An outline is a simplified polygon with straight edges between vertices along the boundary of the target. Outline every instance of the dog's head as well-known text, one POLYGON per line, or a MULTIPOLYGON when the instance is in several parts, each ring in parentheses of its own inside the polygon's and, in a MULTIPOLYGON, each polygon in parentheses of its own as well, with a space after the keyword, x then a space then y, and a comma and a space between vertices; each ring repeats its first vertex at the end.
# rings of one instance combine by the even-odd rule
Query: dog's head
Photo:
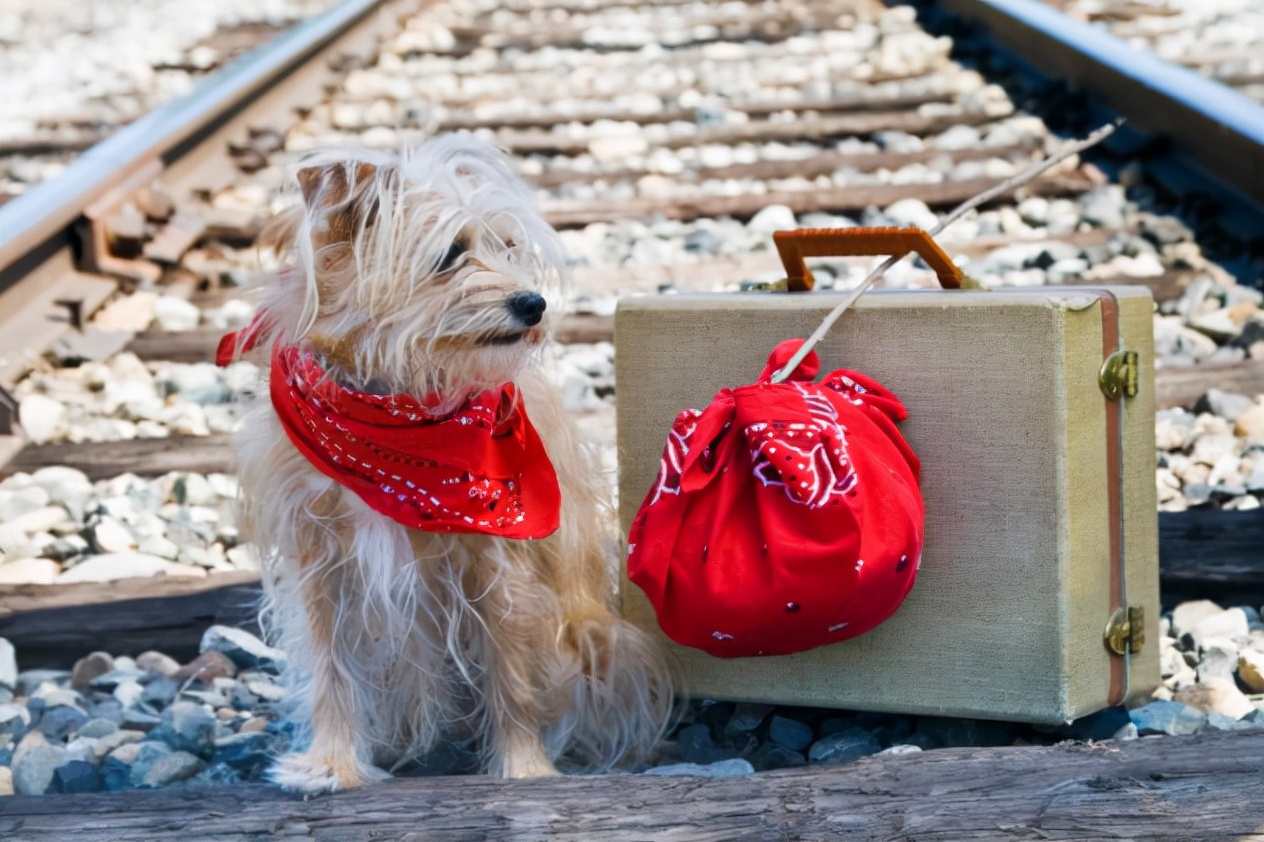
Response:
POLYGON ((563 264, 559 239, 535 209, 533 198, 499 151, 467 134, 439 136, 399 155, 368 151, 325 153, 305 159, 295 175, 303 202, 274 224, 272 240, 291 256, 292 265, 265 305, 288 342, 301 342, 322 356, 334 376, 367 390, 442 395, 445 403, 510 380, 548 336, 560 292, 563 264))

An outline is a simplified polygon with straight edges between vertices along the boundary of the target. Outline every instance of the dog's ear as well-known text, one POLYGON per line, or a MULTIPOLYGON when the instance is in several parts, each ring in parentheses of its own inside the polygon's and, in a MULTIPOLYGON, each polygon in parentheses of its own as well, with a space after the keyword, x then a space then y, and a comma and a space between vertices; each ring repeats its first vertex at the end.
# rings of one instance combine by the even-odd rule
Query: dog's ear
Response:
POLYGON ((395 175, 394 167, 381 167, 361 160, 305 167, 298 171, 297 178, 305 205, 309 212, 321 214, 325 229, 318 246, 349 242, 358 231, 373 224, 379 212, 379 187, 390 184, 395 175))

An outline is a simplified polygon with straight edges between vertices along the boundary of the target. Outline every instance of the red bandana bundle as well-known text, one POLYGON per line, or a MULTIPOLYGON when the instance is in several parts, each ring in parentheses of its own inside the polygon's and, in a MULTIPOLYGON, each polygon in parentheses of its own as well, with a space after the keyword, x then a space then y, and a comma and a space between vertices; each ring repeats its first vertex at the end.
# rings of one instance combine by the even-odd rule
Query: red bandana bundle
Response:
POLYGON ((722 657, 791 654, 865 633, 892 615, 912 587, 922 552, 924 511, 919 486, 919 462, 894 425, 907 416, 900 401, 871 378, 841 369, 814 383, 820 362, 812 351, 783 384, 770 381, 804 342, 792 339, 776 347, 758 383, 720 391, 705 411, 684 410, 674 422, 656 481, 634 519, 629 536, 628 574, 654 605, 662 630, 676 642, 722 657))
MULTIPOLYGON (((561 495, 556 474, 539 435, 531 423, 512 383, 474 396, 455 411, 437 417, 420 400, 408 395, 376 395, 350 390, 330 380, 311 353, 291 345, 278 345, 273 353, 270 380, 272 405, 292 443, 318 470, 354 492, 374 510, 410 528, 440 533, 479 533, 514 539, 538 539, 552 534, 559 525, 561 495)), ((221 341, 217 360, 222 366, 232 359, 240 340, 232 333, 221 341)), ((257 323, 245 331, 239 346, 250 348, 260 331, 257 323)))

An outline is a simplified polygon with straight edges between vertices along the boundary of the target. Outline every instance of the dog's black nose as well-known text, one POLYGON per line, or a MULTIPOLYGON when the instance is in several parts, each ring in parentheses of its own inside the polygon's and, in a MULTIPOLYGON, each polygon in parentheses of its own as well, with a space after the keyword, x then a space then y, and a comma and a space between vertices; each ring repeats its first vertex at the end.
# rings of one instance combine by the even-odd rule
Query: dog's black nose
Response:
POLYGON ((547 305, 545 298, 535 292, 525 291, 512 293, 506 300, 506 305, 512 314, 526 326, 535 326, 541 321, 547 305))

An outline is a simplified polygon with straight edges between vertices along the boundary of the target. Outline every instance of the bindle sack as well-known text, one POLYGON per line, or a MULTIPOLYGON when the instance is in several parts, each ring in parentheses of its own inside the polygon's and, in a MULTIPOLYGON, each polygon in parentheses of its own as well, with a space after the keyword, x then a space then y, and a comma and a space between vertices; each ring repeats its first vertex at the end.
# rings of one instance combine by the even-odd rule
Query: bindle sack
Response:
POLYGON ((628 575, 652 603, 661 628, 672 640, 720 658, 792 654, 861 635, 893 615, 913 586, 923 548, 924 512, 919 485, 919 461, 895 425, 908 415, 898 398, 869 377, 854 371, 836 369, 814 383, 820 364, 811 351, 783 382, 771 382, 804 342, 796 338, 777 345, 757 383, 720 390, 706 410, 682 410, 671 427, 656 479, 629 528, 628 575))

